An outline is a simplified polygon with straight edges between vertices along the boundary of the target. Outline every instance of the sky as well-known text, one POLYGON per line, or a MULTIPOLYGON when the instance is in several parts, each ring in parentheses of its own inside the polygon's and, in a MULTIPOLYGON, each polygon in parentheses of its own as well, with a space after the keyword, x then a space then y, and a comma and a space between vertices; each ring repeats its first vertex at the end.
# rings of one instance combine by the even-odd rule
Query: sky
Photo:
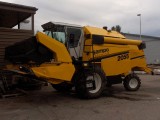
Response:
POLYGON ((160 19, 160 1, 158 0, 1 0, 1 1, 31 6, 38 8, 38 11, 36 12, 35 19, 35 29, 40 31, 42 30, 41 25, 49 21, 62 22, 81 25, 83 26, 87 25, 91 26, 100 27, 107 26, 109 30, 113 26, 120 25, 121 27, 121 31, 127 33, 135 34, 139 34, 140 32, 140 16, 137 16, 137 14, 141 14, 141 33, 144 35, 155 36, 160 37, 160 23, 159 25, 160 19))

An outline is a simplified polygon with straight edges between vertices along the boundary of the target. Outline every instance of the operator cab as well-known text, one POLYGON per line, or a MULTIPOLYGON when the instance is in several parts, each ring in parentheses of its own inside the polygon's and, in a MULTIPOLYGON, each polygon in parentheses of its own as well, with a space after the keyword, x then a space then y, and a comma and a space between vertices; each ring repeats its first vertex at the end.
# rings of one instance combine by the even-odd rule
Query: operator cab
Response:
POLYGON ((64 23, 58 22, 50 22, 43 24, 42 27, 44 30, 43 30, 45 33, 47 35, 64 44, 68 50, 71 56, 78 60, 79 59, 82 57, 83 43, 84 40, 83 35, 82 26, 71 24, 64 23))

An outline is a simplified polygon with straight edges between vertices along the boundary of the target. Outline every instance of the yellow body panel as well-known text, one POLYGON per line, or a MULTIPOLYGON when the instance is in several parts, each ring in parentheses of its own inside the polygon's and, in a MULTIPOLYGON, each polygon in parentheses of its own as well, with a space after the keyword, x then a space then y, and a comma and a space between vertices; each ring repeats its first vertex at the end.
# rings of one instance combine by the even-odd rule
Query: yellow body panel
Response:
POLYGON ((143 42, 140 40, 136 40, 124 39, 116 38, 112 38, 104 37, 104 43, 117 44, 130 45, 139 45, 143 42))
MULTIPOLYGON (((95 53, 94 55, 94 59, 106 57, 111 55, 120 53, 129 51, 130 49, 131 48, 127 45, 123 45, 109 44, 103 44, 101 45, 94 45, 93 47, 93 51, 95 52, 99 50, 105 50, 105 52, 99 53, 95 53)), ((86 46, 84 47, 83 60, 84 61, 88 61, 93 59, 93 54, 91 53, 92 49, 92 46, 86 46), (88 53, 90 54, 85 54, 88 53)), ((89 45, 89 44, 91 41, 91 39, 87 39, 89 40, 86 40, 86 44, 89 45)))
POLYGON ((45 64, 47 63, 41 64, 41 65, 37 67, 33 67, 31 68, 34 73, 37 77, 45 78, 49 80, 47 81, 50 82, 54 84, 56 84, 63 81, 71 81, 73 75, 75 71, 75 68, 73 64, 72 65, 72 60, 70 55, 64 44, 63 44, 52 38, 40 32, 39 31, 36 35, 37 41, 44 45, 52 51, 53 51, 55 57, 56 57, 54 61, 56 63, 51 63, 45 64))
POLYGON ((146 70, 148 70, 146 64, 146 60, 144 56, 142 50, 141 52, 137 52, 140 54, 135 57, 133 56, 136 56, 132 54, 132 51, 128 51, 128 52, 122 54, 116 55, 115 56, 103 59, 102 58, 101 65, 102 67, 107 76, 121 75, 129 73, 136 68, 139 70, 144 70, 142 71, 151 72, 146 70))
POLYGON ((71 81, 73 75, 75 71, 75 68, 73 64, 71 63, 63 63, 61 64, 42 64, 41 66, 37 67, 33 67, 32 70, 36 76, 43 78, 50 79, 52 79, 54 82, 54 78, 56 80, 58 79, 64 81, 71 81))
POLYGON ((84 34, 90 34, 97 35, 101 35, 110 37, 114 37, 125 38, 123 35, 115 31, 109 32, 107 30, 100 28, 94 27, 86 26, 82 29, 84 30, 84 34))
POLYGON ((107 76, 113 76, 123 74, 131 71, 131 68, 127 66, 130 66, 130 61, 128 59, 118 62, 117 60, 117 56, 115 56, 107 59, 102 59, 101 64, 102 68, 107 76))
POLYGON ((36 35, 37 40, 42 44, 44 45, 52 51, 53 51, 53 52, 56 56, 56 61, 61 62, 72 62, 70 55, 64 44, 59 42, 56 40, 40 32, 39 31, 36 35))
POLYGON ((125 39, 125 37, 118 33, 111 31, 112 32, 108 32, 105 30, 93 27, 84 27, 84 32, 87 36, 89 33, 91 37, 91 38, 87 38, 85 39, 83 57, 83 61, 91 61, 100 63, 102 68, 107 76, 124 75, 125 75, 129 74, 132 70, 136 69, 145 71, 148 72, 148 73, 152 71, 148 68, 147 67, 144 51, 139 49, 138 45, 139 46, 142 42, 141 40, 133 40, 125 39), (92 44, 92 36, 91 35, 100 35, 104 36, 104 43, 102 44, 92 44))

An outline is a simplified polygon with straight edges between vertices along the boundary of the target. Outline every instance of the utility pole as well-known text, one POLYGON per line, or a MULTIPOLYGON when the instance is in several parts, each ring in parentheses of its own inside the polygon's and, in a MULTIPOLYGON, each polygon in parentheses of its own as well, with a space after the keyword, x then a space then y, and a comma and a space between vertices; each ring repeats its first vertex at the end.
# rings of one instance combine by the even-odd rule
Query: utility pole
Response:
POLYGON ((141 14, 138 14, 136 15, 140 17, 140 41, 141 39, 141 14))

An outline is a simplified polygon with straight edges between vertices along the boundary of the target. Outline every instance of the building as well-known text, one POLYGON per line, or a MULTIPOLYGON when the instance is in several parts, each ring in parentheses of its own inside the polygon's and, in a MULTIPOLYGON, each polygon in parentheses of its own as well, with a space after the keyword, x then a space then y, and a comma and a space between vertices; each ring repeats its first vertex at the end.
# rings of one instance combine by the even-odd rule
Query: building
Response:
MULTIPOLYGON (((144 42, 145 40, 146 45, 146 49, 144 49, 147 61, 147 64, 160 64, 160 37, 156 37, 144 35, 142 35, 141 38, 144 42)), ((135 34, 123 33, 124 36, 129 39, 133 39, 138 40, 140 39, 140 35, 135 34)))
POLYGON ((34 16, 35 14, 38 9, 34 7, 27 6, 10 3, 2 2, 0 2, 0 68, 2 68, 5 64, 4 57, 5 51, 5 47, 6 47, 15 43, 16 42, 18 42, 28 38, 34 35, 34 16))

